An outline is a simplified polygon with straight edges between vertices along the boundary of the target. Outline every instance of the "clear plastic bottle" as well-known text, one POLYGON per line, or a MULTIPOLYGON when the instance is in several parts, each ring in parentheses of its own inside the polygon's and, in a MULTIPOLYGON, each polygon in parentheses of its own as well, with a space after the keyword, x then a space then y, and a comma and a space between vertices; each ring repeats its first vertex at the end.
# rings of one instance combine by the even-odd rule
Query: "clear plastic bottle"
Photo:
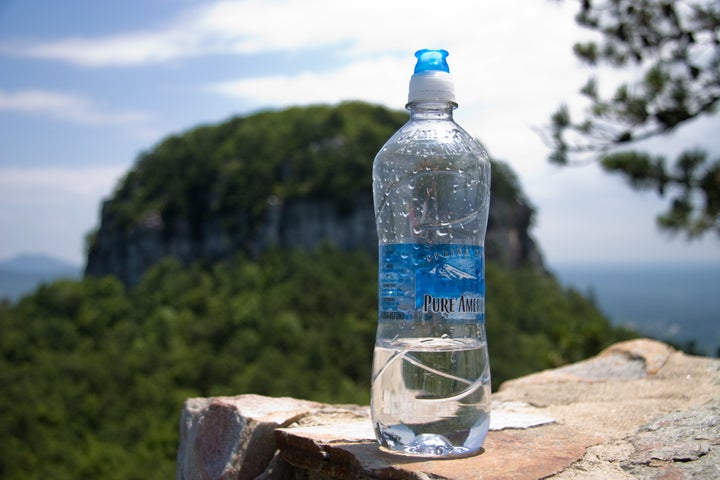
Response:
POLYGON ((482 147, 452 119, 456 107, 453 82, 446 60, 448 53, 443 50, 420 50, 415 54, 418 60, 410 84, 408 105, 410 120, 387 141, 374 160, 373 171, 374 202, 379 241, 379 317, 372 373, 371 406, 372 420, 378 441, 385 450, 411 455, 434 457, 453 457, 471 455, 480 451, 488 431, 490 402, 490 372, 484 323, 485 317, 484 243, 488 217, 490 189, 490 161, 482 147))

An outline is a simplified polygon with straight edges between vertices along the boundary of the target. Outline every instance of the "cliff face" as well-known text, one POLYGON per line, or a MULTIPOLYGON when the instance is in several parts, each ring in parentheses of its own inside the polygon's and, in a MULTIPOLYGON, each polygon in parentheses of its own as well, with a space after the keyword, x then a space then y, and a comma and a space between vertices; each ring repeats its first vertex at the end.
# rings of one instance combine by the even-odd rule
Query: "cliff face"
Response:
MULTIPOLYGON (((136 284, 146 270, 165 256, 174 256, 186 263, 227 258, 242 252, 254 258, 269 247, 312 249, 326 243, 344 250, 362 250, 376 256, 377 240, 370 182, 372 159, 382 144, 405 120, 406 116, 363 104, 344 104, 334 108, 291 110, 292 116, 279 112, 233 120, 215 127, 206 127, 165 141, 155 151, 145 155, 120 185, 114 196, 103 204, 100 226, 89 246, 86 275, 115 275, 127 285, 136 284), (285 138, 263 139, 255 143, 270 142, 260 150, 247 143, 243 132, 254 122, 265 123, 270 115, 271 121, 264 130, 275 128, 274 123, 285 122, 285 138), (306 117, 321 118, 320 123, 310 136, 301 134, 303 112, 306 117), (373 128, 373 138, 361 131, 357 139, 352 132, 357 122, 373 128), (275 141, 286 145, 277 152, 267 150, 275 141)), ((513 173, 503 164, 495 163, 486 249, 487 258, 512 268, 526 265, 543 269, 541 254, 529 232, 533 211, 520 191, 513 173)))

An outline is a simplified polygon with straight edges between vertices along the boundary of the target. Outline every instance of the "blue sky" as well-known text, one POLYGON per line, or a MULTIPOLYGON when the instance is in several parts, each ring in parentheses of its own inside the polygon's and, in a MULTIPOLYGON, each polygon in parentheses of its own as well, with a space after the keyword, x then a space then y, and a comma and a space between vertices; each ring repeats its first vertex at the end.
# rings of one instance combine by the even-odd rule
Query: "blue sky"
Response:
MULTIPOLYGON (((509 2, 424 1, 248 0, 243 1, 137 0, 119 2, 0 0, 0 260, 22 253, 45 253, 79 264, 84 264, 84 234, 98 226, 100 205, 142 151, 149 150, 165 136, 261 109, 358 99, 403 109, 416 49, 437 46, 447 49, 460 105, 456 120, 486 145, 492 156, 511 163, 538 212, 534 233, 550 265, 575 262, 679 261, 720 260, 720 244, 714 237, 689 244, 657 232, 653 218, 665 205, 653 194, 632 192, 620 179, 603 174, 594 166, 559 170, 546 162, 547 150, 536 131, 563 100, 579 107, 577 91, 590 73, 571 55, 572 42, 590 35, 574 24, 575 3, 528 0, 509 2)), ((649 146, 659 152, 674 152, 684 145, 701 146, 720 153, 718 117, 700 120, 649 146)), ((619 72, 605 71, 603 78, 613 83, 621 78, 619 72)))

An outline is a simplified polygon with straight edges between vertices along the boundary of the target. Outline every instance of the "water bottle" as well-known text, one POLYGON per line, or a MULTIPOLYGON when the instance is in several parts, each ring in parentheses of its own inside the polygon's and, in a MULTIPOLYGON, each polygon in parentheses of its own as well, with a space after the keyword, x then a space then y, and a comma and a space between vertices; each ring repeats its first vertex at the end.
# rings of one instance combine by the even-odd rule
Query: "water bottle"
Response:
POLYGON ((389 139, 374 159, 373 170, 374 205, 379 241, 379 316, 373 363, 371 395, 371 415, 376 437, 382 449, 401 454, 439 458, 468 456, 480 452, 489 428, 490 390, 490 371, 484 322, 485 317, 484 242, 489 210, 490 182, 490 161, 482 147, 453 120, 453 111, 456 107, 453 82, 446 59, 448 54, 445 50, 421 50, 416 53, 417 63, 410 81, 407 108, 410 112, 409 121, 389 139))

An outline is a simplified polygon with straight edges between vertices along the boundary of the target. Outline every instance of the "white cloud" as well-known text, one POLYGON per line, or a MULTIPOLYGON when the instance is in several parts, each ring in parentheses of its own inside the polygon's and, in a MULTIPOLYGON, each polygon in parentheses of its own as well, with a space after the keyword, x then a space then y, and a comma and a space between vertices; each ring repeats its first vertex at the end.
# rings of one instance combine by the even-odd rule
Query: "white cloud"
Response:
MULTIPOLYGON (((455 78, 460 109, 456 117, 466 129, 483 140, 493 153, 522 167, 522 174, 546 169, 546 149, 533 129, 544 124, 552 111, 586 79, 572 55, 571 44, 581 35, 572 18, 576 5, 531 0, 519 2, 516 9, 500 2, 473 3, 446 1, 439 12, 437 3, 413 2, 331 2, 327 5, 328 21, 319 26, 311 16, 300 24, 282 19, 297 17, 300 8, 306 8, 302 2, 282 1, 283 9, 277 8, 278 2, 257 2, 254 12, 259 15, 248 30, 258 44, 291 50, 322 42, 328 45, 344 44, 332 51, 343 60, 333 69, 317 69, 311 64, 302 73, 261 77, 245 75, 239 79, 215 83, 209 87, 210 91, 241 97, 253 107, 278 106, 314 103, 334 103, 341 100, 358 99, 383 104, 392 108, 403 108, 407 95, 407 88, 414 61, 412 51, 424 47, 443 47, 450 51, 449 64, 455 78), (263 8, 280 10, 283 35, 261 21, 263 8), (438 16, 447 15, 448 23, 439 22, 438 16)), ((208 24, 225 31, 250 3, 217 3, 216 14, 205 17, 208 24)))
POLYGON ((0 190, 4 203, 20 196, 42 196, 42 192, 61 193, 71 195, 104 195, 109 193, 120 178, 128 169, 128 165, 113 165, 100 167, 85 166, 77 167, 0 167, 0 190))
MULTIPOLYGON (((500 2, 469 3, 462 0, 446 0, 440 7, 436 2, 367 0, 363 2, 340 2, 333 0, 316 0, 310 5, 305 0, 256 0, 236 1, 226 0, 204 3, 181 12, 167 22, 154 28, 98 37, 75 37, 49 41, 16 40, 0 43, 0 53, 61 61, 89 67, 127 66, 157 63, 179 58, 211 54, 259 53, 273 51, 292 51, 343 46, 348 57, 367 56, 390 50, 397 52, 432 46, 455 47, 464 45, 475 52, 473 56, 478 58, 498 49, 508 52, 507 33, 514 35, 513 44, 523 48, 534 48, 529 42, 543 42, 543 38, 532 38, 526 28, 547 24, 547 13, 569 8, 535 0, 524 1, 519 7, 512 9, 500 2)), ((573 22, 566 18, 562 24, 555 23, 551 35, 560 34, 574 28, 573 22)))
POLYGON ((46 115, 57 119, 81 124, 102 125, 137 125, 147 122, 153 117, 145 112, 129 110, 114 111, 101 108, 90 100, 82 96, 52 91, 27 89, 13 92, 0 90, 0 111, 11 111, 32 114, 46 115))
POLYGON ((538 214, 537 238, 550 264, 624 262, 628 264, 656 261, 674 262, 703 260, 710 261, 720 261, 720 251, 717 247, 717 238, 711 234, 689 243, 683 235, 673 235, 658 228, 655 218, 669 207, 669 200, 660 198, 654 191, 632 191, 621 178, 603 173, 596 164, 583 167, 558 169, 536 179, 533 200, 543 205, 538 214))
POLYGON ((54 255, 77 264, 85 262, 81 237, 98 225, 98 214, 101 200, 108 195, 127 170, 124 164, 102 167, 73 167, 0 168, 0 232, 0 258, 10 257, 20 252, 46 252, 50 249, 54 255))
POLYGON ((325 23, 330 12, 342 10, 337 2, 328 1, 313 6, 313 10, 323 12, 322 19, 315 15, 307 16, 308 4, 292 0, 282 1, 269 1, 249 0, 208 2, 182 12, 165 24, 157 26, 154 30, 148 29, 98 37, 76 37, 44 42, 22 41, 9 41, 0 45, 0 53, 61 61, 88 67, 128 66, 159 63, 178 58, 221 53, 250 53, 291 48, 295 49, 338 41, 336 28, 308 28, 308 20, 322 23, 323 27, 332 26, 331 22, 325 23))
POLYGON ((267 77, 251 78, 222 82, 209 86, 208 90, 223 94, 239 97, 252 102, 267 105, 290 105, 320 103, 336 103, 343 100, 358 99, 388 105, 402 103, 407 94, 408 71, 408 62, 384 56, 376 59, 358 61, 334 70, 317 73, 308 71, 298 75, 279 75, 267 77))

